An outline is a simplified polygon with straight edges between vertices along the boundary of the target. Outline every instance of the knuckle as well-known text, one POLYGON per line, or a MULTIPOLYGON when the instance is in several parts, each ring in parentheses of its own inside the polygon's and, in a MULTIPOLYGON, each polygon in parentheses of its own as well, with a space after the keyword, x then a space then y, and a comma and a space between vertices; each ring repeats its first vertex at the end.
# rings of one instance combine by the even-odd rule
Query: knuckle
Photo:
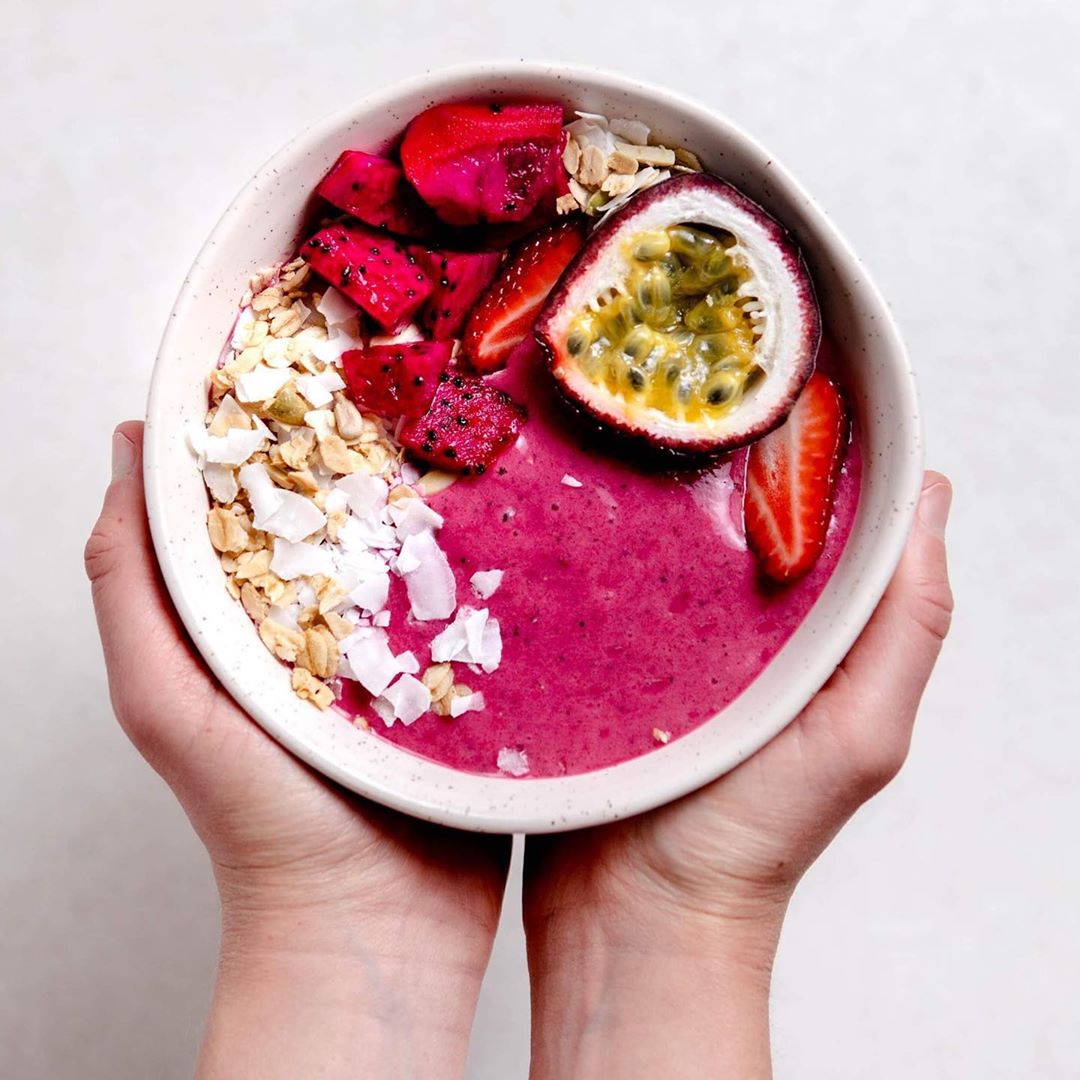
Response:
POLYGON ((924 586, 916 616, 920 626, 939 643, 943 642, 950 630, 954 606, 953 596, 949 584, 942 582, 924 586))
POLYGON ((902 736, 894 733, 881 733, 878 738, 867 738, 862 740, 857 754, 856 767, 861 787, 869 794, 875 793, 883 788, 896 777, 907 758, 910 740, 906 734, 902 736))
POLYGON ((96 584, 111 572, 117 563, 116 554, 118 547, 116 538, 100 520, 95 526, 86 543, 83 557, 86 574, 92 584, 96 584))

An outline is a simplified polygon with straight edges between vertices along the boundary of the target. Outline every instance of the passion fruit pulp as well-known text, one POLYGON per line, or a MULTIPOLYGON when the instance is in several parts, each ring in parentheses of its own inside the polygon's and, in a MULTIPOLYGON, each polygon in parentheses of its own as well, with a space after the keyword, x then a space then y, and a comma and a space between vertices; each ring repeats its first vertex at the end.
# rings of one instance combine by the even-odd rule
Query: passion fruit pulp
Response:
POLYGON ((717 452, 751 442, 782 422, 812 370, 820 335, 820 318, 811 280, 797 248, 781 227, 759 207, 727 183, 703 174, 672 179, 646 191, 600 227, 568 268, 537 321, 537 335, 563 393, 603 423, 670 449, 717 452))

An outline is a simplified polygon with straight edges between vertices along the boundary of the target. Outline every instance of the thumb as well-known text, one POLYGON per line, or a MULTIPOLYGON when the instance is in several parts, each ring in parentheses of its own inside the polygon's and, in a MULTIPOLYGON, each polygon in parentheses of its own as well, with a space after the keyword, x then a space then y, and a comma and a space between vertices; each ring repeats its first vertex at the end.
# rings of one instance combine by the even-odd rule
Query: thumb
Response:
POLYGON ((807 734, 824 729, 844 748, 840 759, 853 786, 865 795, 881 788, 896 774, 906 757, 918 705, 950 625, 953 602, 948 576, 944 533, 953 494, 949 480, 938 472, 926 473, 916 519, 897 570, 871 620, 839 668, 803 715, 807 734))
POLYGON ((173 740, 182 735, 175 720, 193 721, 199 709, 181 710, 185 715, 164 723, 165 705, 183 698, 190 707, 206 703, 214 692, 200 661, 193 654, 160 577, 149 531, 142 481, 143 423, 129 420, 114 431, 112 477, 101 512, 85 548, 84 563, 91 586, 114 710, 129 737, 159 771, 173 740))

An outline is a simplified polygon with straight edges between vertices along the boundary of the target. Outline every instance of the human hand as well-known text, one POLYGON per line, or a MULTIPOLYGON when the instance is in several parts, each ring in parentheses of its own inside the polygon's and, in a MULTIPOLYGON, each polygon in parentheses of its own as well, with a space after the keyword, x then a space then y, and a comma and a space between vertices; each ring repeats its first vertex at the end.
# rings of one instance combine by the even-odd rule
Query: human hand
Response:
POLYGON ((472 835, 421 823, 361 800, 317 776, 268 737, 217 684, 186 637, 161 580, 148 531, 142 481, 142 423, 128 422, 114 433, 114 477, 85 553, 115 712, 130 740, 173 790, 210 855, 223 906, 222 956, 215 1002, 200 1064, 201 1077, 335 1075, 360 1067, 385 1069, 389 1076, 460 1076, 476 999, 498 919, 510 853, 510 838, 472 835))
POLYGON ((943 475, 927 473, 914 528, 897 572, 867 628, 830 680, 785 731, 737 769, 696 793, 645 815, 584 832, 529 839, 525 850, 525 920, 534 993, 534 1077, 644 1075, 769 1077, 767 1002, 771 963, 787 903, 799 879, 855 810, 894 777, 906 757, 917 707, 949 625, 952 605, 943 537, 952 491, 943 475))

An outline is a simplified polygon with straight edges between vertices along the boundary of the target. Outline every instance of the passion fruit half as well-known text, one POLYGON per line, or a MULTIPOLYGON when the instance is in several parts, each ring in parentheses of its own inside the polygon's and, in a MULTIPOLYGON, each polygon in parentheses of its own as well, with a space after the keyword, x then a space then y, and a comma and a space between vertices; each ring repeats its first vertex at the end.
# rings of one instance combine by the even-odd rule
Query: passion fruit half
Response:
POLYGON ((813 285, 799 249, 783 228, 762 209, 730 184, 706 174, 686 174, 650 187, 599 227, 567 269, 538 318, 535 332, 563 394, 603 424, 665 448, 686 452, 716 452, 748 444, 782 423, 814 367, 822 323, 813 285))

